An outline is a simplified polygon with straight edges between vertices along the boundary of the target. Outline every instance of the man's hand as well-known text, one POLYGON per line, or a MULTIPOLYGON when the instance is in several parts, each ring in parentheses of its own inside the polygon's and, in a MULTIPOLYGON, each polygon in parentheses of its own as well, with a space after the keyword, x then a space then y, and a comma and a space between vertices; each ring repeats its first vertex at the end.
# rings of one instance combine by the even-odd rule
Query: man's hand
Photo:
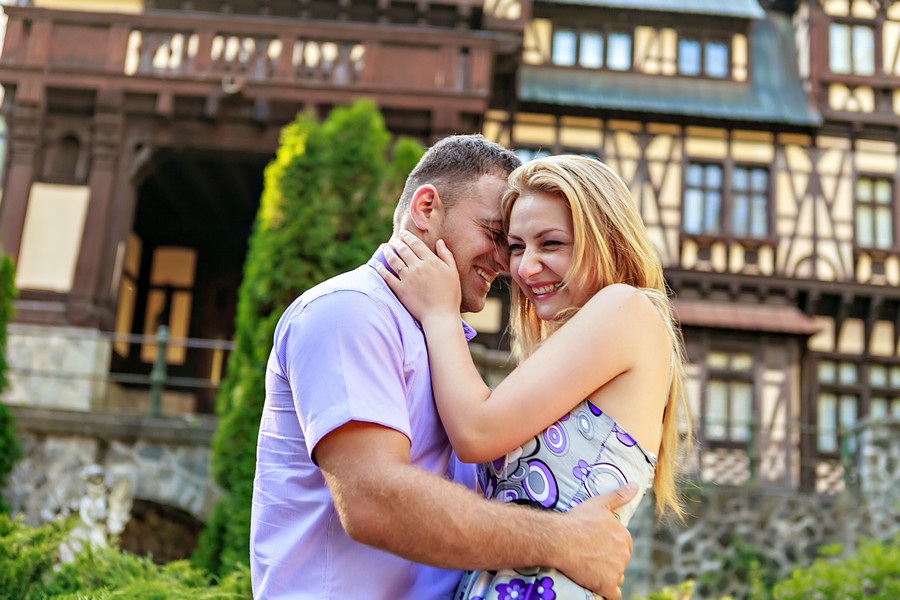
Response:
POLYGON ((559 563, 555 566, 576 582, 609 600, 621 600, 620 584, 632 552, 632 538, 626 527, 622 525, 613 511, 629 502, 638 492, 638 484, 631 483, 607 494, 587 500, 564 515, 572 531, 567 536, 568 543, 559 563))

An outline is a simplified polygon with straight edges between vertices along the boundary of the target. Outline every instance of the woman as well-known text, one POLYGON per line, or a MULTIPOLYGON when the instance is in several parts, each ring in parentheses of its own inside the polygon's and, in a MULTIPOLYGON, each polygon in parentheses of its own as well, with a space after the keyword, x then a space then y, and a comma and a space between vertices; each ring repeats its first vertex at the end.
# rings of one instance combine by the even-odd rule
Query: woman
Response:
MULTIPOLYGON (((674 481, 678 435, 676 409, 682 403, 683 357, 680 333, 673 322, 661 265, 627 187, 604 163, 580 156, 554 156, 526 163, 511 174, 501 207, 509 248, 510 271, 513 278, 511 328, 519 366, 492 391, 484 384, 472 362, 459 322, 459 284, 452 255, 441 240, 433 254, 420 240, 408 235, 393 242, 395 253, 385 253, 397 277, 382 268, 382 276, 424 328, 435 398, 446 432, 460 460, 480 463, 479 478, 485 496, 564 512, 587 498, 636 480, 644 491, 652 484, 658 509, 682 514, 674 481)), ((455 598, 592 598, 592 594, 553 569, 537 567, 530 570, 466 573, 455 598)), ((617 513, 626 524, 644 492, 617 513)))

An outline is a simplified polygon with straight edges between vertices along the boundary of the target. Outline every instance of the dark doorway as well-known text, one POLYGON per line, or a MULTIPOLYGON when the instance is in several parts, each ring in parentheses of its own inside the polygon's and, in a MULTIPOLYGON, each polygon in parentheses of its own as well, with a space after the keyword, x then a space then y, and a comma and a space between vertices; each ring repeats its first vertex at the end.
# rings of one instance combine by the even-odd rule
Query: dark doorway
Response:
MULTIPOLYGON (((272 156, 256 154, 163 149, 155 156, 148 176, 140 183, 132 235, 124 257, 116 323, 117 333, 152 336, 165 324, 170 340, 166 356, 169 400, 174 399, 176 412, 212 412, 216 385, 224 367, 227 351, 209 345, 232 340, 237 297, 248 241, 263 186, 263 171, 272 156)), ((155 343, 135 339, 114 344, 112 372, 147 376, 147 384, 157 349, 155 343)))

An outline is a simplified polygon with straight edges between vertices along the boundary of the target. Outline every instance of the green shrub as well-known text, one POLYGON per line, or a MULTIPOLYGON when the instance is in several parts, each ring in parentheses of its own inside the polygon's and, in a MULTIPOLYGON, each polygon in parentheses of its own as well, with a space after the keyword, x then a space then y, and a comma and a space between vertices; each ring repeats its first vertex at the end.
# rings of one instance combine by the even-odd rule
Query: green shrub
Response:
POLYGON ((11 520, 8 515, 0 513, 0 600, 27 598, 36 585, 40 582, 43 576, 53 568, 57 551, 64 535, 64 530, 60 523, 32 529, 22 524, 21 519, 11 520))
POLYGON ((364 100, 351 106, 337 108, 321 123, 312 115, 302 114, 282 130, 280 148, 265 172, 263 194, 251 237, 237 304, 235 347, 229 358, 226 375, 216 401, 219 424, 213 444, 212 474, 224 493, 204 529, 192 559, 196 565, 215 573, 225 573, 249 560, 249 525, 256 442, 264 398, 265 370, 275 327, 283 311, 299 294, 320 281, 364 263, 391 233, 391 216, 406 176, 423 152, 421 145, 408 139, 396 142, 393 163, 386 160, 391 137, 375 104, 364 100))
MULTIPOLYGON (((16 293, 14 285, 14 266, 11 258, 7 255, 0 253, 0 392, 6 389, 8 384, 7 372, 9 367, 6 359, 7 343, 7 325, 13 314, 13 300, 16 293)), ((13 416, 8 406, 0 402, 0 514, 9 511, 2 494, 6 478, 12 470, 16 461, 21 457, 21 449, 13 429, 13 416)))
MULTIPOLYGON (((766 587, 762 580, 762 573, 755 560, 751 559, 748 571, 746 598, 753 600, 892 600, 900 598, 900 534, 891 541, 881 542, 861 539, 855 554, 840 559, 843 549, 840 544, 830 544, 820 548, 821 557, 808 567, 797 569, 787 578, 766 587)), ((687 581, 676 587, 667 587, 651 593, 645 598, 636 598, 633 600, 693 600, 695 593, 694 581, 687 581)), ((714 597, 710 595, 701 595, 702 598, 714 597)), ((727 600, 724 596, 718 600, 727 600)))
POLYGON ((638 600, 692 600, 695 586, 693 581, 689 580, 682 583, 676 587, 666 587, 660 590, 651 592, 646 598, 641 598, 638 600))
POLYGON ((766 600, 778 579, 780 566, 777 562, 759 549, 736 536, 732 536, 730 544, 719 558, 720 568, 703 573, 699 578, 698 591, 706 596, 712 596, 723 593, 734 580, 746 582, 748 593, 745 597, 751 600, 766 600))
POLYGON ((86 548, 77 554, 73 562, 64 564, 58 563, 59 545, 65 539, 66 529, 60 522, 37 528, 26 527, 20 520, 12 521, 5 515, 0 515, 0 600, 88 600, 107 599, 148 600, 247 600, 251 598, 249 571, 246 567, 236 569, 217 583, 205 572, 182 560, 159 566, 146 557, 140 557, 115 548, 86 548))
POLYGON ((859 599, 880 600, 894 600, 900 597, 900 534, 891 541, 881 542, 861 539, 856 554, 838 559, 841 548, 837 545, 826 547, 822 553, 823 557, 816 560, 808 567, 795 570, 790 577, 775 586, 773 596, 776 600, 853 600, 859 599))

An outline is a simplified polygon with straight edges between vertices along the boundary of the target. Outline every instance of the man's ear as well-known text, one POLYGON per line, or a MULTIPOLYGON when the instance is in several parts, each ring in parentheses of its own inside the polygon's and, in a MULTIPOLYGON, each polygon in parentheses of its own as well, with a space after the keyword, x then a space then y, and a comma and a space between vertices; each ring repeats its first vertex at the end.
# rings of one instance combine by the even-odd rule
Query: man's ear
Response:
POLYGON ((439 225, 444 215, 444 207, 437 189, 432 184, 425 184, 416 189, 411 200, 409 210, 410 217, 418 229, 423 232, 429 232, 439 225))

